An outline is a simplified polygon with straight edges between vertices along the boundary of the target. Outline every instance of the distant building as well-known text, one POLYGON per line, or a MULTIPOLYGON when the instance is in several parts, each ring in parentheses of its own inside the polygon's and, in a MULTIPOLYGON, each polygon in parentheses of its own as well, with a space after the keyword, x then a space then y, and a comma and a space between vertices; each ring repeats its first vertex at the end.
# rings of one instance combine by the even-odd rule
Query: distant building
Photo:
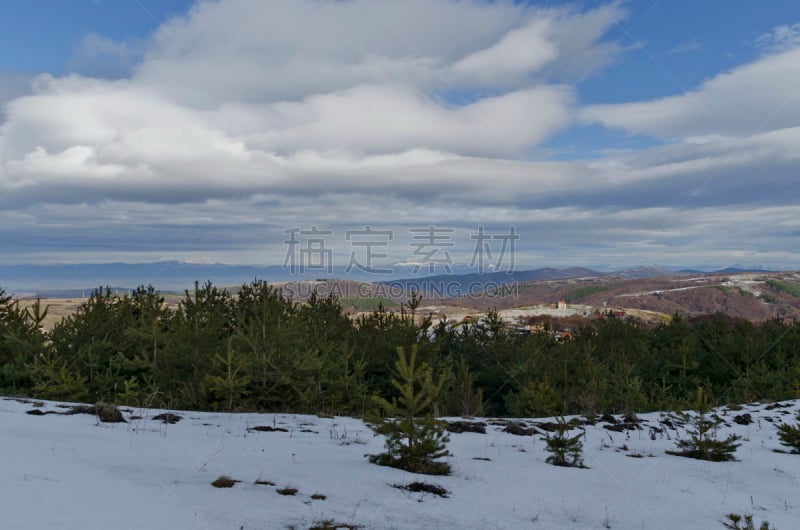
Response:
POLYGON ((567 309, 567 302, 564 300, 562 299, 557 302, 557 309, 567 309))
POLYGON ((537 322, 535 323, 531 323, 529 326, 529 332, 532 333, 536 333, 545 332, 545 326, 543 322, 537 322))
POLYGON ((563 342, 567 340, 571 340, 575 338, 575 337, 572 331, 568 329, 563 329, 554 333, 554 337, 557 342, 563 342))

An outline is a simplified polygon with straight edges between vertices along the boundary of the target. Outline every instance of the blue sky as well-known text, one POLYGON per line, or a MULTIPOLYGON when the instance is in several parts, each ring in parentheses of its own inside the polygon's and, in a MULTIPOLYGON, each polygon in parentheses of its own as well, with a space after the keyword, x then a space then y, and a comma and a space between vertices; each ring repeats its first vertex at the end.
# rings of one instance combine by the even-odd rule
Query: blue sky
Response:
POLYGON ((8 2, 3 5, 3 16, 0 20, 0 42, 6 53, 0 54, 0 69, 8 72, 31 73, 48 72, 61 75, 71 72, 73 57, 80 48, 82 40, 89 34, 96 33, 116 41, 145 40, 165 21, 173 17, 185 15, 194 2, 181 0, 33 0, 29 2, 8 2))
POLYGON ((453 228, 453 262, 469 263, 474 249, 469 237, 481 225, 501 235, 513 224, 521 235, 515 258, 519 267, 583 265, 617 267, 645 264, 724 266, 738 264, 790 269, 800 268, 800 192, 796 146, 800 141, 800 17, 796 1, 744 2, 679 0, 600 2, 315 1, 36 0, 4 4, 0 27, 0 207, 0 263, 182 260, 280 265, 286 257, 285 230, 318 226, 333 231, 327 241, 338 264, 345 264, 355 250, 345 231, 368 225, 397 234, 386 248, 388 264, 415 261, 409 229, 428 226, 453 228))
POLYGON ((800 19, 800 4, 789 0, 777 0, 760 4, 744 1, 711 0, 703 2, 681 0, 641 1, 624 3, 631 15, 609 31, 609 37, 625 48, 641 42, 642 50, 630 54, 610 67, 585 80, 580 87, 581 98, 586 103, 614 103, 667 96, 682 92, 695 86, 711 76, 750 61, 759 56, 758 39, 774 28, 800 19), (619 82, 626 78, 637 82, 619 82))

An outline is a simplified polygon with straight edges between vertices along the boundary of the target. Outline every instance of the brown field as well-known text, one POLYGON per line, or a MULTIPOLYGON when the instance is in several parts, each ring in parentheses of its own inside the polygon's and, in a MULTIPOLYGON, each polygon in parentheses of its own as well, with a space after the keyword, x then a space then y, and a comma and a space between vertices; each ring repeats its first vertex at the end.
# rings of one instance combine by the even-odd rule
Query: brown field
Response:
MULTIPOLYGON (((43 328, 48 331, 52 329, 55 324, 65 317, 77 311, 81 304, 85 302, 88 298, 73 297, 75 298, 44 298, 40 299, 43 307, 47 307, 47 314, 43 324, 43 328)), ((171 294, 164 294, 165 301, 169 307, 176 307, 183 296, 171 294)), ((24 308, 29 308, 36 300, 28 297, 19 300, 20 306, 24 308)))
MULTIPOLYGON (((47 315, 43 324, 44 329, 51 330, 55 324, 63 318, 71 314, 76 311, 85 299, 78 298, 66 299, 46 298, 48 299, 41 299, 41 305, 48 308, 47 315)), ((23 307, 30 307, 35 301, 31 299, 22 299, 19 304, 23 307)))

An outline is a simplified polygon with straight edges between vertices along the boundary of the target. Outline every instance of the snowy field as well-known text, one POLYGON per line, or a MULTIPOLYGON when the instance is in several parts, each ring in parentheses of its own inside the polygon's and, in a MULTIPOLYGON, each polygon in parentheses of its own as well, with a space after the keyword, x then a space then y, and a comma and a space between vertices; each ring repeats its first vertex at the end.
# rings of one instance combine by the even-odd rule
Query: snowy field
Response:
MULTIPOLYGON (((753 513, 757 523, 766 520, 778 530, 800 529, 800 455, 780 454, 775 425, 782 421, 794 422, 800 402, 783 402, 781 406, 747 405, 741 411, 717 410, 728 425, 720 429, 721 437, 733 432, 744 436, 734 462, 710 463, 664 454, 685 431, 681 426, 668 427, 661 422, 671 418, 657 413, 642 415, 638 429, 618 432, 605 428, 606 422, 586 427, 584 460, 589 469, 560 468, 547 464, 541 435, 521 436, 503 432, 504 425, 487 419, 486 434, 466 432, 451 435, 453 476, 428 477, 370 464, 363 455, 382 451, 383 443, 359 419, 273 414, 226 414, 170 411, 183 417, 173 425, 152 418, 164 410, 123 409, 127 423, 101 423, 95 415, 27 414, 30 410, 65 412, 63 404, 0 398, 0 527, 4 529, 114 530, 121 529, 217 530, 310 529, 324 521, 366 529, 715 529, 727 513, 753 513), (420 480, 449 490, 447 498, 428 493, 414 493, 393 487, 420 480), (223 474, 240 481, 231 488, 215 488, 210 483, 223 474), (749 413, 753 420, 749 425, 734 424, 733 417, 749 413), (296 495, 280 495, 278 489, 297 488, 296 495), (270 432, 254 431, 257 426, 287 429, 270 432)), ((524 420, 529 427, 546 420, 524 420)))

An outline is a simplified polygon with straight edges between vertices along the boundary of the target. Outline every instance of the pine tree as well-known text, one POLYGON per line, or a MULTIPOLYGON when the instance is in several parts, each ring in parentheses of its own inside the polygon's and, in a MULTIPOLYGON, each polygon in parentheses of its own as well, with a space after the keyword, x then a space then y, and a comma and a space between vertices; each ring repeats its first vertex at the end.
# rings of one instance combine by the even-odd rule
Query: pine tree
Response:
POLYGON ((79 371, 69 366, 67 361, 57 359, 53 357, 47 357, 40 360, 33 369, 32 377, 34 382, 34 395, 40 398, 64 401, 80 402, 85 401, 89 393, 86 376, 81 375, 79 371))
MULTIPOLYGON (((119 357, 120 349, 124 343, 122 336, 129 324, 120 311, 120 298, 114 294, 109 286, 96 289, 80 306, 77 311, 56 323, 48 335, 52 342, 52 366, 48 367, 39 366, 33 375, 35 387, 48 386, 53 379, 49 373, 62 374, 72 374, 75 380, 83 380, 86 386, 86 395, 89 401, 113 401, 115 386, 119 381, 117 377, 120 368, 119 357)), ((44 360, 37 361, 40 365, 44 360)))
POLYGON ((542 381, 528 381, 517 393, 509 393, 506 397, 507 408, 512 416, 519 417, 540 417, 553 415, 559 413, 564 413, 562 405, 562 394, 551 383, 546 376, 542 381))
POLYGON ((283 408, 288 409, 288 403, 297 400, 283 382, 285 378, 282 374, 289 373, 289 368, 283 368, 283 360, 296 350, 300 337, 299 333, 292 333, 292 324, 298 306, 283 296, 279 290, 274 289, 265 282, 257 280, 248 284, 242 285, 235 300, 235 311, 236 331, 233 339, 236 350, 247 354, 250 383, 248 389, 252 406, 257 409, 278 410, 283 408))
POLYGON ((48 312, 48 306, 43 307, 39 299, 35 300, 28 308, 22 308, 18 302, 4 295, 0 288, 0 389, 11 394, 26 393, 32 391, 33 383, 31 377, 33 367, 39 358, 50 352, 50 348, 46 334, 43 330, 43 324, 48 312))
POLYGON ((243 397, 247 395, 247 387, 250 381, 249 376, 242 373, 245 368, 245 355, 237 355, 232 348, 232 340, 228 339, 226 356, 215 354, 211 373, 206 375, 206 384, 210 394, 217 400, 217 405, 224 405, 226 411, 234 411, 234 403, 238 404, 243 397))
POLYGON ((770 530, 771 528, 769 522, 763 521, 757 528, 755 525, 752 514, 747 514, 743 516, 733 513, 726 515, 727 521, 722 521, 723 527, 733 530, 770 530))
POLYGON ((325 362, 327 366, 325 371, 328 375, 322 383, 325 391, 320 408, 320 412, 335 415, 364 415, 369 401, 369 393, 364 375, 366 364, 363 353, 357 352, 355 346, 348 340, 341 344, 332 355, 328 355, 325 362))
POLYGON ((719 422, 708 418, 710 403, 701 386, 698 390, 695 405, 697 414, 693 420, 693 429, 686 429, 691 438, 678 440, 676 444, 679 451, 667 451, 668 454, 710 461, 730 461, 735 460, 735 451, 740 444, 734 443, 742 437, 735 435, 730 435, 724 440, 718 440, 714 431, 719 422))
MULTIPOLYGON (((778 427, 778 436, 781 442, 781 444, 791 448, 791 452, 794 454, 800 454, 800 424, 791 425, 789 424, 783 424, 778 427)), ((800 420, 800 416, 798 416, 798 420, 800 420)))
POLYGON ((457 367, 456 382, 454 393, 455 393, 456 407, 462 417, 483 416, 483 392, 481 388, 475 389, 473 378, 468 365, 463 355, 459 359, 457 367))
POLYGON ((390 381, 400 395, 389 401, 382 397, 376 397, 375 401, 387 416, 382 422, 372 422, 371 426, 375 432, 386 436, 386 452, 368 457, 372 463, 393 467, 416 473, 439 475, 446 475, 450 473, 450 465, 437 459, 450 455, 446 448, 446 444, 449 440, 443 423, 432 416, 430 408, 442 389, 443 380, 440 376, 435 383, 432 369, 424 362, 419 362, 417 358, 417 348, 415 344, 408 356, 402 347, 397 347, 398 359, 395 364, 395 377, 390 381))
POLYGON ((576 467, 585 468, 582 459, 582 454, 583 444, 581 440, 583 433, 579 433, 573 436, 568 436, 567 433, 570 429, 570 425, 565 421, 562 416, 557 419, 557 424, 554 434, 547 434, 542 440, 546 442, 546 450, 552 454, 546 458, 546 462, 557 466, 568 467, 576 467))
POLYGON ((233 334, 234 322, 232 298, 228 290, 218 288, 209 281, 201 287, 196 281, 193 293, 186 290, 172 321, 168 343, 159 362, 159 375, 164 379, 162 387, 167 397, 179 406, 189 408, 203 408, 207 403, 206 377, 218 351, 224 351, 228 338, 233 334))

